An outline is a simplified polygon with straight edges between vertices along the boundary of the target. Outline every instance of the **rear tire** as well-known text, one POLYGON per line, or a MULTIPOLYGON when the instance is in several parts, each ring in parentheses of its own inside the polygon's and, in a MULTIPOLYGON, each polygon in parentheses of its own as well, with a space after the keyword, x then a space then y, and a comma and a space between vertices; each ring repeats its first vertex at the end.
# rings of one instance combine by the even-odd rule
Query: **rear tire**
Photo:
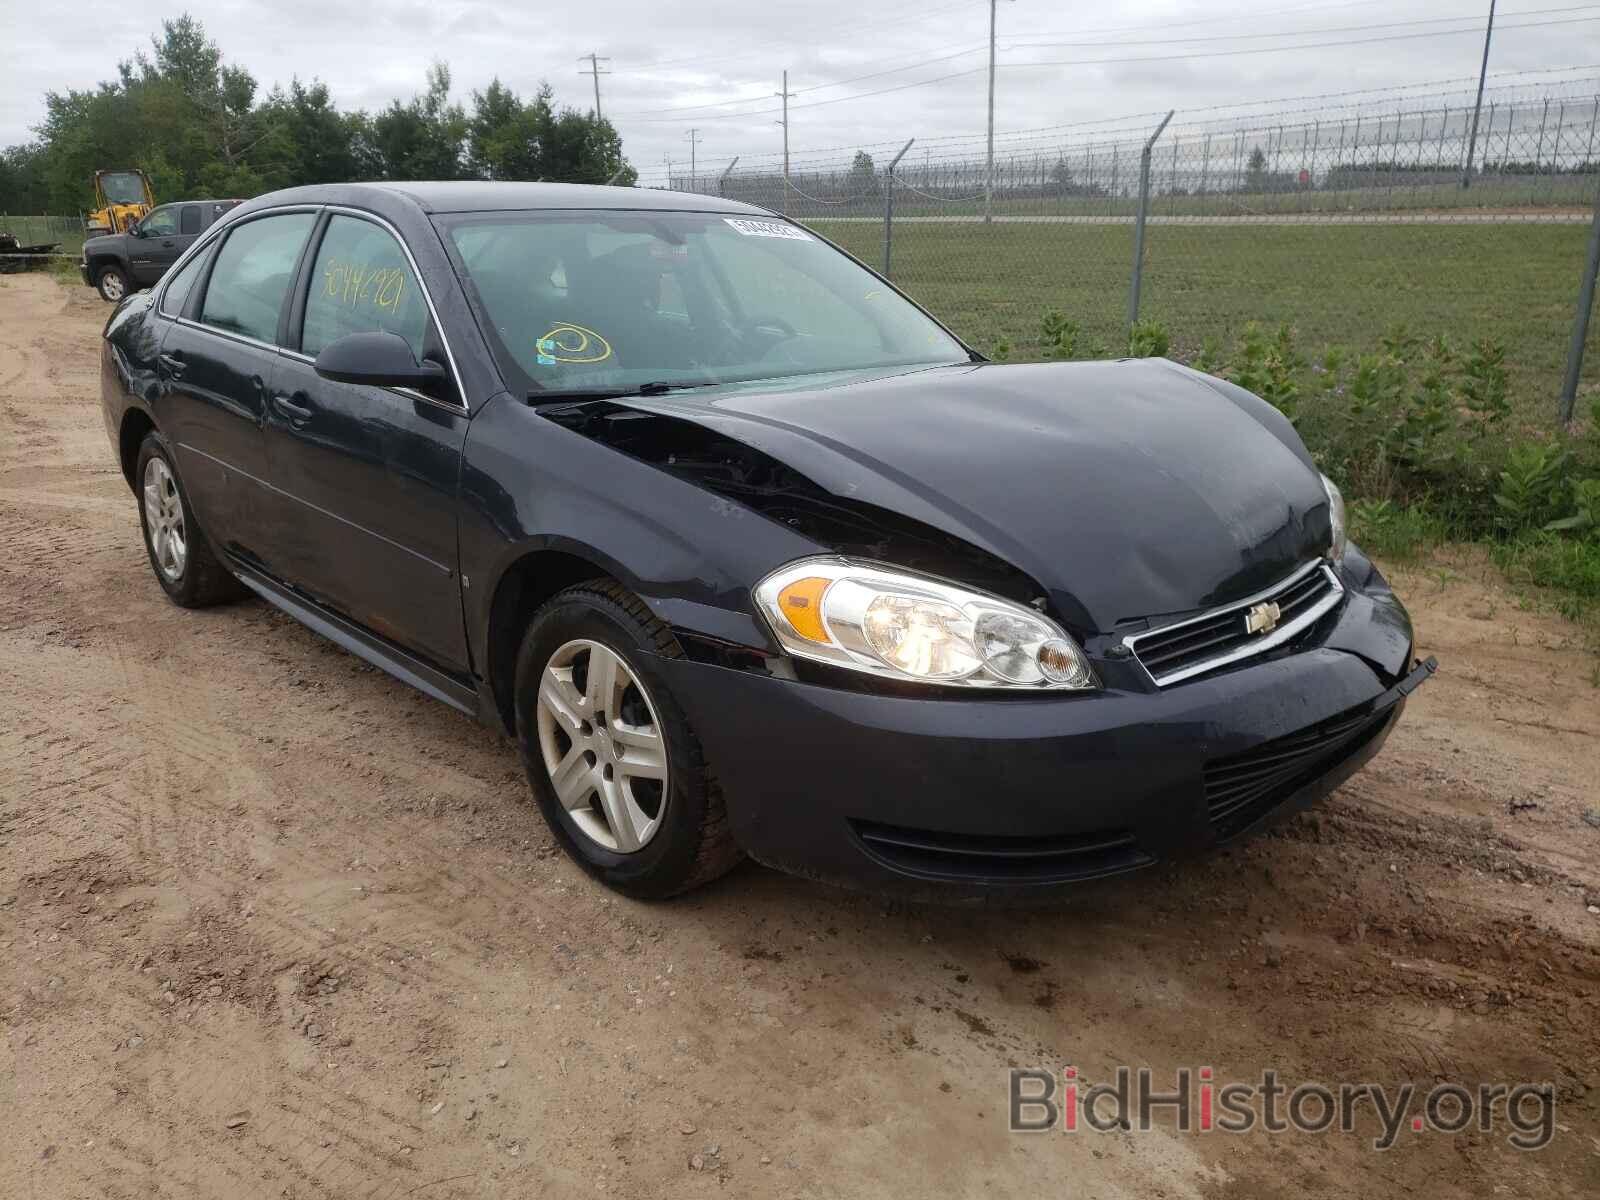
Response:
POLYGON ((245 589, 217 558, 195 518, 169 446, 160 433, 151 430, 142 441, 134 476, 145 548, 158 582, 173 602, 185 608, 205 607, 240 597, 245 589))
POLYGON ((118 303, 128 295, 132 290, 127 274, 115 265, 101 268, 96 275, 96 287, 103 300, 112 303, 118 303))
POLYGON ((669 690, 656 659, 684 656, 670 630, 619 584, 597 579, 562 591, 538 611, 524 634, 515 671, 516 733, 533 794, 553 832, 571 857, 607 886, 638 899, 664 899, 716 879, 744 858, 732 837, 721 792, 686 717, 669 690), (621 681, 612 689, 593 682, 604 669, 621 681), (601 664, 592 678, 590 664, 601 664))

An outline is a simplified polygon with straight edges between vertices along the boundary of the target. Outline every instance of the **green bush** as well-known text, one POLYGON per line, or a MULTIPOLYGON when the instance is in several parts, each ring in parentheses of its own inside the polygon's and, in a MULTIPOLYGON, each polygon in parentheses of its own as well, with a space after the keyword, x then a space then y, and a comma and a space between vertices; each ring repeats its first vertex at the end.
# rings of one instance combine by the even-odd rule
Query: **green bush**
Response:
POLYGON ((1142 320, 1134 324, 1129 334, 1128 358, 1166 357, 1170 348, 1170 338, 1164 326, 1152 320, 1142 320))
POLYGON ((1511 447, 1505 469, 1499 475, 1500 487, 1494 494, 1494 501, 1499 507, 1499 523, 1502 530, 1512 535, 1543 525, 1551 519, 1565 483, 1564 471, 1569 460, 1568 454, 1549 444, 1522 443, 1511 447))

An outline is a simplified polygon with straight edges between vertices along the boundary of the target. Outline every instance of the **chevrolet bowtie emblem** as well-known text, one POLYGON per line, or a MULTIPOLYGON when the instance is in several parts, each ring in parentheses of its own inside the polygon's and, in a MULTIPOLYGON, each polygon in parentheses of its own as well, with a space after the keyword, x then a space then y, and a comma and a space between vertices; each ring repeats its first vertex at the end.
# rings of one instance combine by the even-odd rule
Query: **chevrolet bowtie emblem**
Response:
POLYGON ((1278 625, 1281 615, 1281 611, 1277 603, 1267 602, 1252 606, 1246 613, 1246 632, 1253 635, 1271 632, 1278 625))

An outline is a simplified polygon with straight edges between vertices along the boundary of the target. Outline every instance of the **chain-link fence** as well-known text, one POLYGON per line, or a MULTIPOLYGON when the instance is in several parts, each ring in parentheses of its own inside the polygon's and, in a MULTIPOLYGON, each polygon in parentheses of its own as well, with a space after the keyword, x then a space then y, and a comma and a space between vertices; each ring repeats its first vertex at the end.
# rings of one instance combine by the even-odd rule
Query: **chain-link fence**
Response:
MULTIPOLYGON (((1575 317, 1600 172, 1600 79, 1568 80, 1557 86, 1492 88, 1476 111, 1471 92, 1331 100, 1245 117, 1118 123, 998 138, 992 169, 981 142, 946 137, 793 157, 786 176, 781 161, 742 159, 721 173, 671 174, 659 186, 719 194, 788 213, 880 269, 979 348, 1005 357, 1119 353, 1134 318, 1156 324, 1170 339, 1173 357, 1226 354, 1250 322, 1292 325, 1303 353, 1336 346, 1363 353, 1400 324, 1419 337, 1445 336, 1460 346, 1488 337, 1503 342, 1514 390, 1530 411, 1554 412, 1575 317)), ((1600 371, 1592 355, 1583 380, 1600 371)))
POLYGON ((65 264, 78 258, 85 236, 83 215, 68 217, 52 215, 13 215, 0 213, 0 275, 35 270, 64 269, 65 264))

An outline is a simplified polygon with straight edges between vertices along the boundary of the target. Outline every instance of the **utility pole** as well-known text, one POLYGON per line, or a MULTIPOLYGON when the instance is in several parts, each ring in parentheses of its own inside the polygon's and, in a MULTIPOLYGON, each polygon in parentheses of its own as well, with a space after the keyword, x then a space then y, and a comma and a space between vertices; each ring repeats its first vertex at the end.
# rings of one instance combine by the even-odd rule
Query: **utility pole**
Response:
POLYGON ((783 127, 783 192, 781 210, 787 213, 787 195, 789 187, 790 162, 789 157, 789 143, 788 100, 795 94, 788 91, 787 78, 787 70, 783 70, 781 90, 777 95, 782 99, 783 117, 778 123, 783 127))
POLYGON ((989 56, 988 67, 988 94, 986 167, 984 201, 984 221, 987 225, 992 219, 992 199, 994 175, 994 117, 995 95, 996 51, 997 0, 990 0, 989 56))
POLYGON ((1461 185, 1464 190, 1470 187, 1476 141, 1490 51, 1495 11, 1495 0, 1490 1, 1480 76, 1461 185))
POLYGON ((578 62, 587 62, 591 65, 588 70, 578 72, 582 74, 587 73, 593 76, 594 87, 595 115, 598 121, 602 116, 599 78, 603 74, 611 73, 608 69, 599 64, 611 62, 610 57, 602 57, 593 52, 588 55, 579 57, 578 62))
POLYGON ((696 164, 696 150, 700 132, 696 126, 690 130, 687 135, 691 149, 691 160, 690 191, 698 191, 698 186, 696 164))

